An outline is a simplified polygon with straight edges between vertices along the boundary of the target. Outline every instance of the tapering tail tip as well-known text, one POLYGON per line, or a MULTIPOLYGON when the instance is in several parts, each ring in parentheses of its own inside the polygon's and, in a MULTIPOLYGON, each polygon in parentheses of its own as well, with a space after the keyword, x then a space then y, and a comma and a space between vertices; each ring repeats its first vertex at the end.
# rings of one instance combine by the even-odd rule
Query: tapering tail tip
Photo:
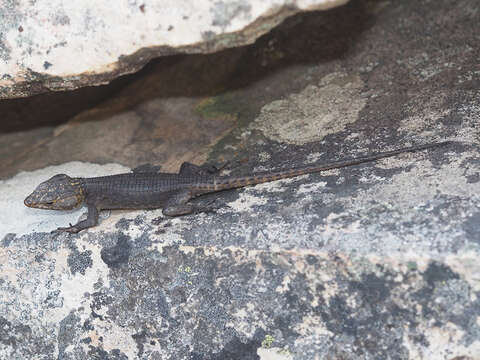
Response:
POLYGON ((435 146, 446 146, 453 145, 454 143, 454 141, 448 140, 446 141, 440 142, 432 144, 430 145, 435 146))
POLYGON ((451 145, 455 142, 452 141, 442 141, 444 142, 429 143, 424 145, 414 146, 410 148, 414 151, 419 150, 429 149, 427 148, 441 147, 451 145))
POLYGON ((433 148, 448 146, 453 144, 455 142, 451 141, 445 141, 441 142, 429 143, 421 145, 416 145, 409 147, 392 151, 390 152, 385 152, 394 154, 395 153, 410 152, 414 152, 428 149, 433 148))

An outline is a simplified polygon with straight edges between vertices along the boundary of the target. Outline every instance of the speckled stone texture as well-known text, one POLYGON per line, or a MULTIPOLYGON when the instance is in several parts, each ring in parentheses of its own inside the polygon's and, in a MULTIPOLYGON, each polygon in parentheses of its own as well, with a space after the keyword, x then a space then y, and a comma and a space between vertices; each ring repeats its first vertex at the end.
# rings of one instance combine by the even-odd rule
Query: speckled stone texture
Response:
POLYGON ((480 22, 480 7, 477 0, 404 1, 355 1, 325 12, 297 14, 250 46, 208 55, 180 56, 156 60, 135 76, 107 87, 0 103, 5 120, 0 126, 0 231, 0 359, 161 359, 178 360, 394 359, 463 360, 480 359, 480 127, 480 36, 475 30, 480 22), (84 210, 62 214, 23 207, 22 199, 35 185, 58 172, 92 175, 119 172, 146 162, 162 164, 162 170, 175 171, 182 161, 222 163, 230 159, 230 175, 328 161, 442 139, 454 141, 451 146, 398 156, 373 163, 207 196, 195 200, 199 205, 214 202, 218 212, 171 219, 156 211, 104 211, 99 226, 74 236, 49 232, 81 217, 84 210), (83 106, 100 90, 105 101, 83 106), (64 104, 77 104, 73 114, 64 104))
POLYGON ((0 5, 0 98, 12 98, 32 95, 43 92, 75 89, 83 86, 104 84, 120 75, 137 71, 154 57, 183 53, 208 53, 251 43, 290 16, 298 12, 332 8, 344 4, 349 0, 140 0, 99 1, 95 0, 72 1, 63 0, 1 0, 0 5))

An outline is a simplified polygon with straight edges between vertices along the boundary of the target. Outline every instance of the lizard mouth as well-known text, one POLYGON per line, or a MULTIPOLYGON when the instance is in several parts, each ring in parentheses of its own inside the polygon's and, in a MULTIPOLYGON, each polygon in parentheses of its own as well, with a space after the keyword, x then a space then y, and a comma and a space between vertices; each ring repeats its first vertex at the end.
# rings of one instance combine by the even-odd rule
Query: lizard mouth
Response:
POLYGON ((50 208, 54 203, 53 201, 51 202, 37 203, 33 200, 31 196, 28 196, 24 201, 24 205, 31 208, 50 208))
POLYGON ((25 197, 24 204, 24 205, 28 207, 32 207, 33 206, 33 202, 30 196, 29 195, 26 199, 25 197))

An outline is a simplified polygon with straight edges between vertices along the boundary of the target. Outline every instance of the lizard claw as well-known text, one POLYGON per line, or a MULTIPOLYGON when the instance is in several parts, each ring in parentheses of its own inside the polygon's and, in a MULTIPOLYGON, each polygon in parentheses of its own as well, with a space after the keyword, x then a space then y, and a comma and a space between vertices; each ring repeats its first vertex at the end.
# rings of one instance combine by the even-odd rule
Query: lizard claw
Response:
POLYGON ((213 166, 214 170, 215 168, 215 173, 218 173, 225 169, 225 168, 231 164, 231 161, 226 161, 225 163, 219 166, 213 166))
POLYGON ((226 161, 225 163, 219 166, 213 165, 207 164, 209 165, 204 165, 201 167, 203 171, 204 171, 211 175, 214 175, 219 173, 227 167, 231 163, 230 161, 226 161))
POLYGON ((76 227, 77 226, 73 226, 70 224, 69 223, 70 227, 60 227, 53 231, 56 232, 64 232, 73 233, 77 233, 81 230, 76 227))
POLYGON ((195 208, 194 213, 198 214, 199 213, 206 213, 215 214, 217 211, 221 206, 210 206, 216 202, 216 200, 212 200, 205 205, 203 206, 199 206, 195 208))

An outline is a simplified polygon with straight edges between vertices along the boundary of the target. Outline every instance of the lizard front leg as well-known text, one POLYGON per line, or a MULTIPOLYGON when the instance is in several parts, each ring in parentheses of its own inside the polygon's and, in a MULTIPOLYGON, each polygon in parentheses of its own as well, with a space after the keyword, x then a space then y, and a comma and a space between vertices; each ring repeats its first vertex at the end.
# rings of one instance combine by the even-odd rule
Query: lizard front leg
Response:
POLYGON ((68 227, 61 227, 56 230, 56 231, 73 233, 77 233, 82 230, 95 226, 98 222, 98 211, 97 207, 93 204, 88 204, 88 208, 87 219, 83 220, 74 225, 69 224, 71 225, 68 227))

